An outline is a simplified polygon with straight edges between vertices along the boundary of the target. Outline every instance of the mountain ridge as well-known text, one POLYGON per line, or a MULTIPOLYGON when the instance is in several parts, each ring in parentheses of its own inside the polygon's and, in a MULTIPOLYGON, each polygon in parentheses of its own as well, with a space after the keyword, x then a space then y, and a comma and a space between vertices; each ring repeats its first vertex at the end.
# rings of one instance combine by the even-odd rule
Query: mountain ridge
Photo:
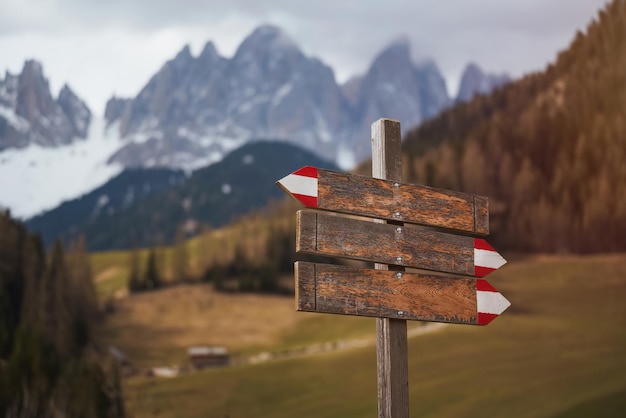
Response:
POLYGON ((305 165, 311 165, 331 169, 339 169, 333 164, 321 159, 314 154, 291 144, 274 141, 256 141, 245 145, 230 153, 220 162, 194 171, 187 177, 182 172, 163 168, 157 169, 130 169, 113 178, 102 186, 79 198, 66 202, 54 209, 25 221, 30 230, 41 233, 47 245, 59 238, 68 241, 84 233, 90 250, 104 250, 171 243, 178 229, 182 227, 190 234, 196 233, 204 226, 219 227, 254 210, 260 210, 272 199, 281 199, 284 193, 274 184, 276 180, 305 165), (130 193, 134 198, 133 204, 126 204, 130 193), (144 193, 147 183, 152 189, 150 193, 144 193))
POLYGON ((256 29, 244 40, 232 58, 221 57, 212 42, 208 42, 196 57, 186 45, 153 75, 134 98, 111 97, 105 108, 106 123, 102 124, 100 117, 93 117, 85 104, 67 85, 62 88, 57 99, 53 99, 41 63, 27 60, 24 71, 18 75, 7 74, 4 80, 0 79, 0 150, 0 191, 0 206, 16 207, 16 216, 31 216, 38 211, 48 209, 70 197, 66 192, 82 194, 117 174, 124 168, 141 167, 167 167, 189 171, 218 162, 228 153, 250 141, 271 138, 302 147, 338 164, 343 169, 351 168, 370 155, 369 128, 373 120, 386 117, 402 120, 404 131, 437 113, 452 103, 439 69, 433 61, 413 62, 407 41, 395 41, 377 55, 368 71, 349 86, 341 86, 336 82, 332 68, 317 58, 305 55, 293 39, 277 27, 266 25, 256 29), (50 180, 63 178, 72 185, 48 183, 45 166, 58 171, 50 180), (28 190, 19 190, 14 178, 25 179, 28 190), (79 161, 82 154, 88 155, 93 167, 79 161), (66 164, 51 164, 61 153, 66 164), (57 198, 51 194, 56 186, 59 190, 57 198))
POLYGON ((68 144, 77 139, 85 139, 91 118, 91 112, 85 103, 65 84, 55 100, 51 95, 48 81, 43 74, 43 66, 35 60, 26 60, 21 73, 17 75, 10 74, 7 70, 4 79, 0 79, 0 151, 11 148, 24 148, 30 144, 47 145, 57 145, 68 144))

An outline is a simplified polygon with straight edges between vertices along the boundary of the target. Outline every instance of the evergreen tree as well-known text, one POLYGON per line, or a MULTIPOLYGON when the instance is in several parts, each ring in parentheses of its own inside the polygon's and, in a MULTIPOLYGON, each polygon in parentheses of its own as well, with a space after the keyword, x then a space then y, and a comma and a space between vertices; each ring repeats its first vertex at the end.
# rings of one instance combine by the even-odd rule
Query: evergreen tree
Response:
POLYGON ((137 292, 143 290, 144 287, 140 276, 139 267, 139 250, 134 246, 129 252, 129 267, 128 288, 131 293, 137 292))
POLYGON ((157 267, 156 252, 155 248, 153 246, 149 252, 147 259, 146 270, 145 276, 143 281, 146 289, 155 289, 161 287, 162 283, 160 275, 157 267))
MULTIPOLYGON (((91 333, 86 333, 81 338, 75 325, 80 318, 87 316, 98 307, 87 305, 91 299, 85 286, 74 286, 68 267, 76 261, 66 259, 61 242, 56 242, 47 263, 39 237, 29 235, 22 225, 10 219, 9 214, 0 214, 0 318, 0 333, 3 350, 0 354, 0 416, 29 418, 84 417, 124 417, 124 411, 120 406, 121 389, 118 378, 102 366, 102 356, 90 345, 91 333)), ((87 275, 87 269, 83 268, 83 283, 91 283, 91 277, 87 275)))
POLYGON ((186 245, 184 228, 181 225, 177 230, 174 245, 173 266, 174 281, 181 282, 187 281, 188 277, 188 254, 186 245))
POLYGON ((70 309, 72 301, 69 296, 71 292, 68 280, 68 273, 65 262, 63 248, 60 241, 56 241, 53 247, 48 266, 43 276, 42 291, 42 301, 44 309, 43 313, 42 330, 45 342, 51 344, 59 354, 64 357, 68 356, 72 353, 74 339, 72 335, 72 318, 70 309))
POLYGON ((84 235, 80 235, 75 241, 70 244, 70 250, 67 255, 68 275, 70 287, 69 289, 70 295, 75 302, 71 308, 72 312, 74 333, 76 340, 76 345, 83 348, 90 339, 90 334, 98 315, 98 302, 94 285, 93 285, 90 261, 87 252, 84 235))

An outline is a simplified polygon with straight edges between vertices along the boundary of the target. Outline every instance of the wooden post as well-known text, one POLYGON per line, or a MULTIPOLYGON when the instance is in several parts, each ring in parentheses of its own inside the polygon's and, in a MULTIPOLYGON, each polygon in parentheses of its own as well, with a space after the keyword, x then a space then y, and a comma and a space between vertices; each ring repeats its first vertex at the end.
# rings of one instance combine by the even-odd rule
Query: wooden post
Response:
MULTIPOLYGON (((378 418, 409 418, 408 382, 407 325, 404 319, 377 318, 377 365, 378 387, 378 418)), ((379 119, 371 125, 372 141, 372 177, 400 182, 402 181, 401 134, 399 121, 386 119, 379 119)), ((376 263, 375 268, 381 270, 388 270, 390 266, 384 264, 376 263)), ((395 267, 394 270, 404 271, 402 267, 395 267)))

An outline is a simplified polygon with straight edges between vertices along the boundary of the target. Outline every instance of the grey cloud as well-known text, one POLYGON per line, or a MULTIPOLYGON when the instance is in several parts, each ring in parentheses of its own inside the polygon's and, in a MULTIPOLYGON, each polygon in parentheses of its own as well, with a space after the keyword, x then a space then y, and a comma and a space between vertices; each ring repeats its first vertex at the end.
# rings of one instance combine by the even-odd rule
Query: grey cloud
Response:
MULTIPOLYGON (((506 71, 515 76, 542 68, 547 62, 555 59, 558 50, 566 48, 578 28, 583 30, 606 0, 429 0, 345 1, 331 0, 305 1, 283 0, 60 0, 0 0, 0 47, 21 35, 65 37, 87 41, 95 34, 119 29, 148 36, 156 32, 170 29, 191 34, 196 38, 184 40, 196 46, 210 40, 215 41, 219 50, 226 42, 232 48, 258 24, 273 23, 281 27, 310 55, 317 56, 333 68, 344 79, 349 75, 364 71, 377 53, 398 36, 408 36, 415 59, 433 57, 449 81, 456 79, 468 61, 474 61, 489 71, 506 71), (231 25, 223 22, 244 22, 231 25)), ((72 59, 72 51, 58 51, 58 59, 72 59)), ((89 68, 87 62, 81 62, 86 71, 107 71, 102 68, 89 68)), ((66 76, 50 74, 51 78, 66 80, 66 76)), ((134 53, 138 60, 145 51, 138 51, 134 53)), ((119 43, 109 48, 126 48, 119 43)), ((127 71, 133 71, 131 62, 127 71)))

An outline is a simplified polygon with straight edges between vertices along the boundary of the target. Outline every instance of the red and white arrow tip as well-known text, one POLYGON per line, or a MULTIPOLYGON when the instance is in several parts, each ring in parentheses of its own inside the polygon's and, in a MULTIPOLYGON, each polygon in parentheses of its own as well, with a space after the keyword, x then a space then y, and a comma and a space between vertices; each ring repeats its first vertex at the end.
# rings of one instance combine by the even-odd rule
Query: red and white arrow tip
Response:
POLYGON ((483 279, 476 279, 477 314, 478 325, 487 325, 497 317, 509 307, 512 304, 488 282, 483 279))
POLYGON ((506 263, 506 260, 490 245, 483 239, 475 238, 474 241, 474 275, 478 277, 483 277, 497 269, 506 263))
POLYGON ((318 188, 318 169, 310 166, 305 166, 279 180, 277 183, 280 187, 308 207, 317 208, 318 188))

